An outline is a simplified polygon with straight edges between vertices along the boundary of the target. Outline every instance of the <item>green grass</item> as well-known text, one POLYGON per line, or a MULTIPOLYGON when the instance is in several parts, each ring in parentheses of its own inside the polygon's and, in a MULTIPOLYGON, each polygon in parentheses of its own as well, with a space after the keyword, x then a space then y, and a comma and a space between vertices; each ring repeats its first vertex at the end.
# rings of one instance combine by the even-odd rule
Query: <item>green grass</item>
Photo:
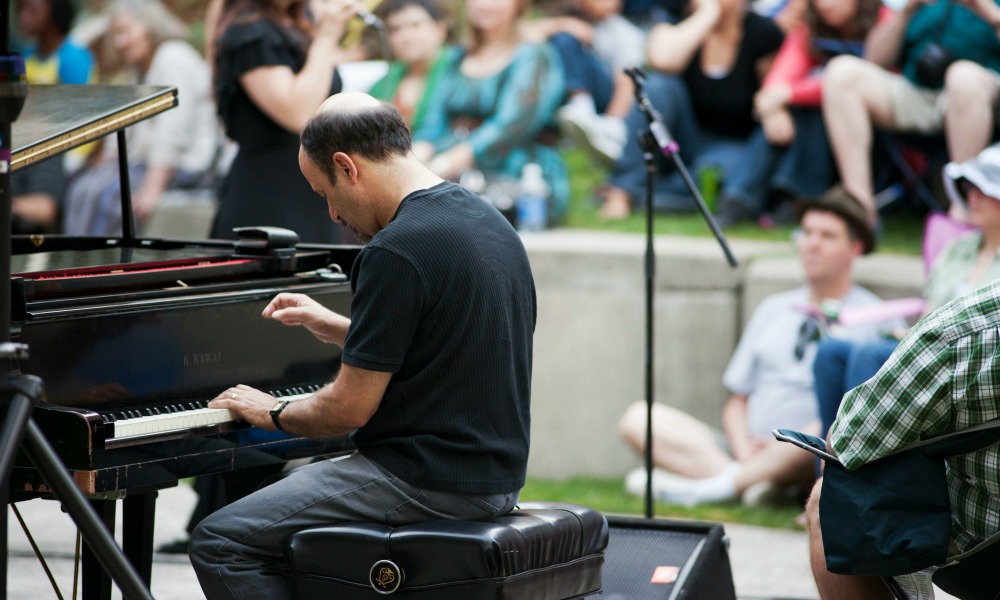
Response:
MULTIPOLYGON (((598 216, 594 190, 606 179, 607 172, 593 165, 583 152, 571 148, 563 152, 570 175, 571 197, 565 227, 644 234, 646 230, 645 212, 639 211, 620 221, 605 221, 598 216)), ((922 236, 923 218, 915 213, 884 214, 883 223, 883 232, 878 244, 878 252, 911 255, 919 255, 922 236)), ((658 235, 668 235, 698 237, 712 237, 711 231, 699 212, 687 214, 655 214, 653 232, 658 235)), ((777 241, 789 241, 796 228, 792 226, 780 226, 770 230, 761 229, 754 224, 745 224, 725 231, 726 238, 777 241)))
MULTIPOLYGON (((610 479, 583 477, 577 477, 561 481, 529 479, 521 493, 522 501, 558 501, 584 505, 608 514, 634 515, 639 516, 644 515, 645 508, 643 499, 634 497, 625 493, 621 478, 610 479)), ((792 504, 777 506, 749 507, 735 502, 707 504, 690 508, 658 503, 654 507, 655 516, 729 523, 738 523, 785 529, 796 528, 794 519, 802 510, 802 504, 792 504)))

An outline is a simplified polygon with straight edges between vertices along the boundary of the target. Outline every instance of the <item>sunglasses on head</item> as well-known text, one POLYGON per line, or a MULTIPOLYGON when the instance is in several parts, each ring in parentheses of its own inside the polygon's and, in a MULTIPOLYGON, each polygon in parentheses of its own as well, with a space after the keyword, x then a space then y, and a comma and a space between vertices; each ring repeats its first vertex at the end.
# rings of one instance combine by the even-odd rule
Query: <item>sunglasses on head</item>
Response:
POLYGON ((819 341, 821 332, 819 324, 816 318, 812 317, 808 317, 802 324, 799 329, 796 344, 793 350, 793 354, 797 361, 801 361, 804 357, 809 344, 819 341))

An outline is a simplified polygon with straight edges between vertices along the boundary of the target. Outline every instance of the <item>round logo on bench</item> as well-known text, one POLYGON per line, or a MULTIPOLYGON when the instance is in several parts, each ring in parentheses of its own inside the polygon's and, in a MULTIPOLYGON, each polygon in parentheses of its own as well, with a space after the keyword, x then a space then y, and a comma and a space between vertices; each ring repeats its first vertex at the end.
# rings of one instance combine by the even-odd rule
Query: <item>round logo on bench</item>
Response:
POLYGON ((387 560, 380 560, 374 564, 371 569, 369 577, 371 586, 377 593, 385 595, 395 592, 402 584, 405 578, 403 570, 397 565, 391 561, 387 560))

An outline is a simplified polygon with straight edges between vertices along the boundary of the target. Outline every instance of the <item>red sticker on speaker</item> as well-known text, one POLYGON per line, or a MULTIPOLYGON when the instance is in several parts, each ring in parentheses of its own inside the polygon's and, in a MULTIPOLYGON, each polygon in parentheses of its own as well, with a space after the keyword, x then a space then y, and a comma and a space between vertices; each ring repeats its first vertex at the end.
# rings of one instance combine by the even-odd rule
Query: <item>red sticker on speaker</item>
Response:
POLYGON ((675 582, 679 573, 679 568, 675 566, 658 566, 654 571, 650 582, 653 584, 671 584, 675 582))

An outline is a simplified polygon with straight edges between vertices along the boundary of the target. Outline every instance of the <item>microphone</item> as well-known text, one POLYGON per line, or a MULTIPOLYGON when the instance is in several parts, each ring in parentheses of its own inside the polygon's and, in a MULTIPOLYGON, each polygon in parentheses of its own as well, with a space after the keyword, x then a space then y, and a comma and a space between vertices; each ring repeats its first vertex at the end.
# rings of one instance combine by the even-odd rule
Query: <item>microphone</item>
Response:
POLYGON ((384 24, 381 19, 365 9, 359 7, 356 10, 356 16, 362 20, 366 26, 381 30, 384 28, 384 24))
POLYGON ((632 67, 624 70, 625 74, 633 81, 635 88, 635 95, 640 109, 645 115, 649 123, 649 131, 657 145, 664 155, 669 157, 679 151, 679 147, 667 129, 662 116, 651 103, 648 96, 645 92, 644 86, 646 79, 646 73, 639 67, 632 67))

